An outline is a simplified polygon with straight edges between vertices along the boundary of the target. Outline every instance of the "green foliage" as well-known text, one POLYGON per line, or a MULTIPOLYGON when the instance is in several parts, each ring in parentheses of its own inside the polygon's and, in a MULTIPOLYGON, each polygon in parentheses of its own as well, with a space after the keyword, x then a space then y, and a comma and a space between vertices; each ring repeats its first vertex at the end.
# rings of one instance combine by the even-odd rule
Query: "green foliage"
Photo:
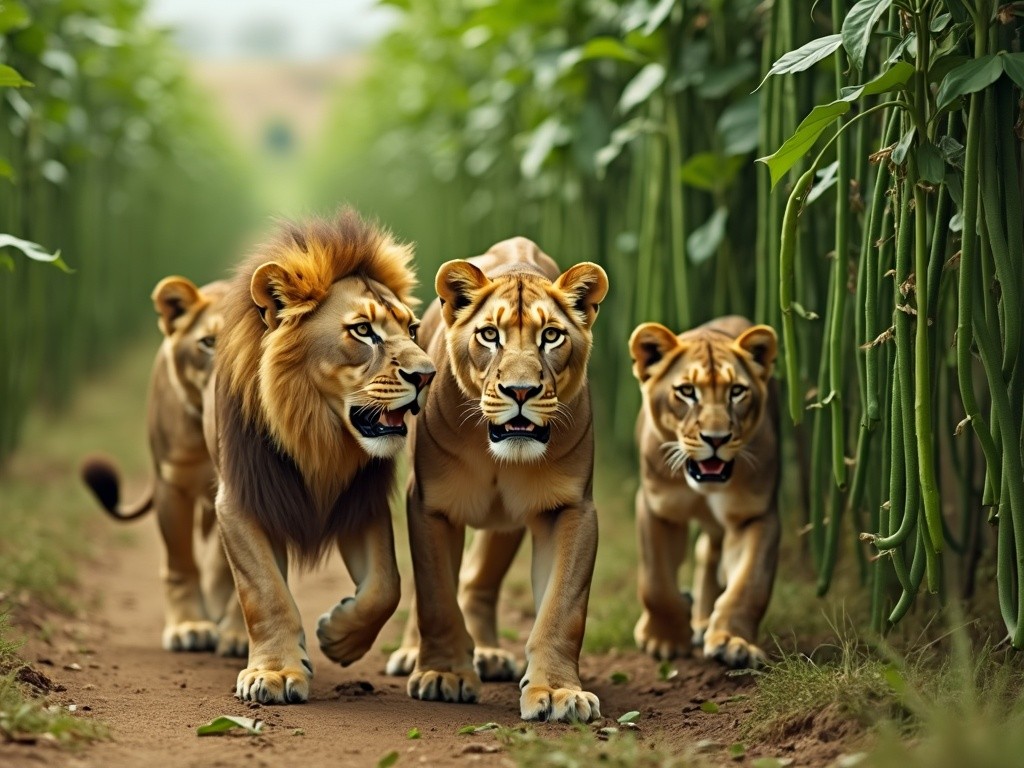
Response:
POLYGON ((201 282, 218 274, 236 247, 251 213, 242 166, 212 123, 179 58, 163 34, 143 22, 143 4, 134 0, 100 0, 84 3, 61 0, 6 0, 0 7, 0 238, 0 245, 14 246, 31 258, 60 254, 75 274, 69 275, 12 257, 9 249, 0 252, 0 463, 10 454, 19 438, 29 404, 41 401, 63 405, 78 374, 102 366, 152 314, 148 296, 159 278, 176 272, 201 282))

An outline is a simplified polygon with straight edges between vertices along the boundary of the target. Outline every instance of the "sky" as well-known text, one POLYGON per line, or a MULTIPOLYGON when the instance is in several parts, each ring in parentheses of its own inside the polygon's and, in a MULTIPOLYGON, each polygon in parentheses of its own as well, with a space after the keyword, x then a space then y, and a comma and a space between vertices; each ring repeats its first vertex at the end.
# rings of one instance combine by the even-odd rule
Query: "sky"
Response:
POLYGON ((308 61, 357 52, 376 39, 388 29, 397 14, 391 9, 380 5, 374 0, 150 0, 147 14, 156 24, 172 28, 179 44, 190 54, 199 58, 224 59, 263 57, 308 61))

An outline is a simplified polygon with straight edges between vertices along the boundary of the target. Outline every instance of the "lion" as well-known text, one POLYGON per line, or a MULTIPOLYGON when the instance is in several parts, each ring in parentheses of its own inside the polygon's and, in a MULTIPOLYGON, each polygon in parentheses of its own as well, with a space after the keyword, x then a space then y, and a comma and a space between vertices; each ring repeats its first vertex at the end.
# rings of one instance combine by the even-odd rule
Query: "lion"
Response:
POLYGON ((659 323, 644 323, 634 331, 628 343, 644 400, 637 427, 641 480, 635 501, 640 555, 639 594, 644 610, 633 632, 638 647, 661 661, 688 654, 694 645, 702 645, 704 655, 734 668, 762 666, 767 656, 754 642, 770 597, 777 563, 780 532, 776 500, 779 473, 777 399, 772 374, 778 342, 773 328, 728 315, 677 336, 659 323), (696 543, 692 598, 678 590, 677 573, 686 555, 691 520, 702 528, 696 543))
POLYGON ((286 582, 289 555, 310 566, 336 544, 357 587, 355 596, 345 598, 318 619, 317 636, 325 656, 345 666, 363 656, 398 605, 400 590, 389 504, 397 454, 404 450, 408 428, 406 417, 421 410, 436 368, 415 341, 418 322, 413 310, 412 249, 346 208, 333 219, 283 225, 269 244, 244 261, 231 281, 224 302, 225 329, 218 347, 213 376, 204 393, 204 430, 219 476, 215 511, 237 588, 249 640, 248 664, 237 676, 236 697, 265 704, 307 701, 313 672, 300 617, 286 582))
POLYGON ((121 504, 120 477, 116 464, 106 458, 92 457, 83 462, 81 476, 108 514, 120 521, 134 520, 155 508, 165 549, 161 572, 165 594, 165 624, 162 636, 163 648, 173 651, 216 651, 222 655, 245 655, 245 637, 231 574, 216 532, 213 505, 215 474, 202 434, 202 391, 210 375, 216 341, 223 322, 220 305, 227 286, 222 280, 199 287, 184 277, 172 276, 160 281, 151 295, 164 337, 154 363, 149 386, 147 423, 153 470, 146 493, 133 503, 121 504), (194 513, 200 510, 200 531, 205 543, 206 557, 200 569, 194 555, 194 513))
POLYGON ((424 315, 422 341, 439 371, 413 435, 408 521, 415 582, 415 604, 402 647, 388 661, 391 673, 412 672, 406 688, 413 699, 476 702, 482 678, 507 679, 518 669, 513 658, 498 647, 495 609, 500 583, 527 528, 532 535, 536 620, 526 646, 526 668, 521 681, 520 713, 524 720, 589 721, 600 717, 600 699, 581 687, 578 665, 597 544, 597 517, 592 495, 594 441, 587 366, 592 344, 592 327, 609 285, 604 271, 594 263, 579 263, 561 274, 553 260, 525 237, 496 243, 484 256, 447 262, 438 271, 435 285, 439 298, 424 315), (462 613, 456 596, 465 527, 478 528, 463 572, 462 613))

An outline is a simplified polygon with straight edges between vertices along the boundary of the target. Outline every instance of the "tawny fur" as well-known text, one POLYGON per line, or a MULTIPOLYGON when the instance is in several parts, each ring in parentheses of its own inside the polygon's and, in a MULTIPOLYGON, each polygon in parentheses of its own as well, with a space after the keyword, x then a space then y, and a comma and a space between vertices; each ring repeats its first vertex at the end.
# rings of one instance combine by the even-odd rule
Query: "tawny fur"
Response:
POLYGON ((634 634, 640 648, 659 659, 688 654, 694 641, 704 646, 704 654, 734 667, 757 666, 765 661, 765 654, 756 644, 757 629, 771 594, 777 558, 779 526, 776 504, 779 465, 776 392, 771 375, 776 353, 776 337, 773 330, 734 316, 722 318, 678 335, 657 323, 647 323, 635 329, 629 344, 644 400, 636 431, 640 451, 641 481, 637 496, 637 518, 640 553, 639 594, 644 610, 634 634), (700 523, 692 597, 679 591, 676 577, 687 552, 690 522, 700 523), (699 481, 688 475, 688 462, 712 458, 733 462, 731 475, 727 481, 699 481), (702 434, 723 440, 714 451, 702 434))

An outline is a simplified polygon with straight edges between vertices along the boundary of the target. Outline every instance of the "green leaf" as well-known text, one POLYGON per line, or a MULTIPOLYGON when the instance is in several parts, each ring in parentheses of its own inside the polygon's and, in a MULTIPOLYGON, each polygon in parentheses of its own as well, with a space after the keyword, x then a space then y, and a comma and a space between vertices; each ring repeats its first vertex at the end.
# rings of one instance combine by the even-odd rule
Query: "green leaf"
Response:
POLYGON ((617 685, 626 683, 630 680, 629 675, 623 672, 616 671, 610 675, 610 679, 612 683, 617 685))
POLYGON ((16 88, 25 87, 32 87, 32 83, 22 77, 16 70, 9 66, 0 64, 0 87, 12 87, 16 88))
POLYGON ((993 55, 987 55, 968 62, 950 71, 943 80, 939 88, 936 99, 936 106, 941 109, 946 106, 956 98, 980 91, 997 80, 1003 71, 1003 65, 1000 57, 993 55))
POLYGON ((608 37, 597 37, 588 41, 581 49, 580 61, 599 59, 613 59, 630 63, 643 63, 646 59, 641 53, 625 45, 616 38, 608 37))
POLYGON ((14 180, 14 172, 13 168, 6 159, 0 157, 0 177, 11 179, 14 180))
POLYGON ((399 752, 394 750, 381 757, 377 764, 377 768, 390 768, 398 762, 399 756, 399 752))
POLYGON ((719 713, 720 709, 718 704, 711 700, 707 700, 701 704, 700 708, 703 712, 713 714, 719 713))
POLYGON ((421 731, 416 727, 414 727, 409 730, 407 734, 407 738, 411 740, 416 740, 421 738, 421 731))
POLYGON ((6 253, 0 252, 0 268, 3 268, 13 273, 15 266, 13 259, 6 253))
POLYGON ((11 235, 0 233, 0 249, 11 247, 20 251, 31 260, 52 264, 68 274, 73 272, 61 258, 59 250, 52 254, 48 252, 39 244, 17 238, 11 235))
POLYGON ((738 742, 729 746, 728 750, 731 758, 735 760, 743 758, 746 754, 746 748, 744 744, 738 742))
POLYGON ((743 97, 735 101, 724 109, 717 122, 716 129, 722 141, 722 152, 726 155, 744 155, 756 149, 759 139, 759 128, 761 108, 760 94, 755 93, 743 97))
POLYGON ((617 722, 624 724, 636 722, 640 717, 640 712, 635 710, 624 713, 618 718, 617 722))
POLYGON ((921 179, 932 184, 938 184, 943 181, 945 173, 945 162, 938 148, 930 142, 926 141, 916 148, 915 157, 917 165, 918 174, 921 179))
POLYGON ((263 724, 260 720, 242 717, 228 716, 220 716, 208 723, 197 728, 197 736, 219 735, 236 728, 240 728, 253 735, 261 733, 263 724))
POLYGON ((877 95, 893 91, 907 82, 914 72, 914 67, 907 62, 898 62, 871 80, 861 85, 843 88, 841 92, 841 100, 851 102, 863 96, 877 95))
POLYGON ((907 683, 902 673, 895 666, 889 666, 884 670, 883 675, 884 679, 890 687, 897 695, 901 696, 905 694, 908 688, 907 683))
POLYGON ((694 154, 680 169, 680 180, 687 185, 700 189, 713 192, 725 189, 732 183, 740 169, 746 164, 747 160, 741 156, 728 157, 712 152, 694 154))
MULTIPOLYGON (((712 69, 696 89, 699 96, 706 99, 715 99, 725 97, 738 86, 746 82, 757 73, 757 65, 750 59, 740 59, 732 63, 712 69)), ((743 90, 748 90, 749 86, 743 90)))
POLYGON ((758 86, 758 90, 770 76, 781 74, 786 74, 804 71, 833 53, 842 45, 842 35, 834 34, 815 39, 795 50, 785 54, 774 63, 758 86))
POLYGON ((677 0, 661 0, 651 11, 642 30, 642 35, 649 35, 655 31, 668 17, 677 0))
POLYGON ((487 731, 494 730, 500 727, 498 723, 492 722, 482 724, 478 725, 472 724, 461 727, 457 732, 460 735, 472 734, 487 731))
POLYGON ((818 169, 810 191, 805 198, 804 205, 809 205, 819 198, 829 189, 837 183, 838 161, 835 161, 822 169, 818 169))
POLYGON ((1003 69, 1010 78, 1019 88, 1024 89, 1024 53, 1002 53, 1000 57, 1002 61, 1003 69))
POLYGON ((863 69, 866 54, 874 27, 891 4, 893 0, 859 0, 847 14, 843 22, 841 32, 842 42, 853 65, 858 70, 863 69))
POLYGON ((4 34, 27 27, 31 22, 31 17, 23 4, 14 0, 6 0, 0 4, 0 35, 4 34))
POLYGON ((803 319, 808 320, 815 320, 819 319, 819 315, 811 310, 807 310, 803 305, 793 300, 790 305, 793 312, 803 319))
POLYGON ((800 124, 796 130, 774 154, 756 160, 768 165, 773 188, 785 175, 810 149, 824 130, 839 117, 847 113, 850 108, 850 103, 842 99, 829 104, 816 106, 800 124))
POLYGON ((909 150, 916 132, 916 127, 911 127, 901 138, 895 147, 892 154, 892 158, 895 163, 900 164, 904 161, 909 150))
POLYGON ((548 118, 535 129, 530 136, 526 150, 523 155, 520 165, 521 172, 525 178, 530 179, 536 178, 543 164, 555 146, 565 143, 568 138, 568 132, 557 117, 553 116, 548 118))
POLYGON ((725 228, 728 218, 728 207, 722 206, 715 210, 705 223, 690 233, 686 242, 690 260, 695 264, 700 264, 708 260, 714 255, 725 236, 725 228))
POLYGON ((668 681, 678 676, 678 670, 673 666, 671 662, 666 660, 660 663, 658 669, 658 676, 661 681, 668 681))
POLYGON ((659 63, 649 63, 642 68, 624 88, 617 107, 621 113, 626 113, 645 101, 663 84, 666 74, 666 69, 659 63))

